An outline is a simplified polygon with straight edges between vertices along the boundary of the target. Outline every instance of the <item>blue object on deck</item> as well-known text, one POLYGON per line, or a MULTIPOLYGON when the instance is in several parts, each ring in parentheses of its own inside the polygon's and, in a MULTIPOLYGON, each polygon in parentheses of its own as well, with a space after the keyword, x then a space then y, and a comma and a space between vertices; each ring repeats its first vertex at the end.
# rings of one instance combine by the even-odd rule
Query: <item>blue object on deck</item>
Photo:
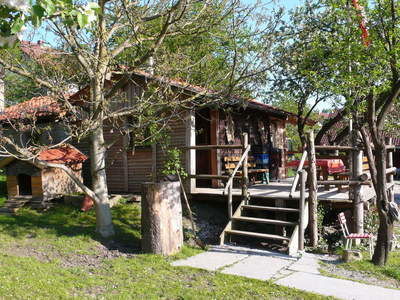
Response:
POLYGON ((253 155, 256 161, 256 164, 259 165, 268 165, 269 163, 269 154, 255 154, 253 155))

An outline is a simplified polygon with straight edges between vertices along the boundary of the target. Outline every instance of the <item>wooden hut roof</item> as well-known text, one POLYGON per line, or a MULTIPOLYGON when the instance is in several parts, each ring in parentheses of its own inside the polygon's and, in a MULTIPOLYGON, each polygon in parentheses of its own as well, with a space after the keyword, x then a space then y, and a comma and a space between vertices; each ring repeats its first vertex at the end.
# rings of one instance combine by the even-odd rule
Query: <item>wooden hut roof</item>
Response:
MULTIPOLYGON (((49 163, 61 164, 70 165, 75 165, 84 162, 88 157, 81 152, 76 148, 71 145, 67 144, 63 144, 63 145, 53 148, 42 149, 39 153, 37 157, 40 160, 45 161, 49 163)), ((0 162, 0 169, 6 166, 18 158, 12 157, 4 157, 0 162)))
POLYGON ((51 163, 61 164, 65 164, 70 165, 84 162, 88 157, 82 153, 76 148, 68 144, 65 144, 59 147, 46 149, 39 152, 38 159, 51 163))

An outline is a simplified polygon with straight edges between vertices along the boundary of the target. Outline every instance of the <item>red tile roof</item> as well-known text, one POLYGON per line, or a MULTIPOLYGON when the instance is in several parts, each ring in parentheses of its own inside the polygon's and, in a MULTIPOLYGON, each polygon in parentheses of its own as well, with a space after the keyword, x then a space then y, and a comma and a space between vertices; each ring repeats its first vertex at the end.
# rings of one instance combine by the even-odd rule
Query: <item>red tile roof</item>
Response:
MULTIPOLYGON (((0 114, 0 121, 24 119, 31 118, 32 117, 55 116, 63 112, 61 105, 53 98, 49 96, 42 96, 40 97, 36 97, 29 100, 6 108, 4 112, 0 114)), ((204 93, 205 96, 218 96, 218 92, 203 87, 191 84, 183 80, 166 78, 161 76, 156 76, 141 70, 136 70, 130 73, 132 74, 150 80, 154 80, 166 84, 191 92, 198 93, 204 93)), ((254 99, 246 99, 236 96, 232 96, 232 105, 243 100, 247 103, 250 108, 257 109, 267 112, 287 117, 288 121, 292 123, 296 123, 297 117, 295 114, 273 106, 261 102, 254 99)), ((87 94, 88 88, 84 88, 70 96, 70 100, 76 102, 87 94)), ((316 124, 312 119, 307 122, 310 125, 316 124)), ((116 77, 121 76, 121 74, 116 74, 116 77)), ((105 85, 110 83, 108 80, 105 85)))
POLYGON ((51 163, 71 165, 84 162, 88 157, 82 153, 74 147, 68 144, 65 144, 59 147, 43 150, 38 154, 38 159, 51 163))
POLYGON ((57 100, 50 96, 39 96, 15 105, 5 108, 4 112, 0 112, 0 121, 14 120, 21 119, 26 119, 36 117, 48 116, 52 115, 56 116, 62 113, 62 109, 61 105, 57 101, 57 100))
POLYGON ((21 41, 20 44, 20 48, 23 53, 32 59, 39 63, 50 63, 50 61, 53 65, 55 61, 54 58, 59 55, 62 55, 67 54, 63 52, 47 46, 45 46, 43 41, 39 41, 36 43, 28 41, 21 41))

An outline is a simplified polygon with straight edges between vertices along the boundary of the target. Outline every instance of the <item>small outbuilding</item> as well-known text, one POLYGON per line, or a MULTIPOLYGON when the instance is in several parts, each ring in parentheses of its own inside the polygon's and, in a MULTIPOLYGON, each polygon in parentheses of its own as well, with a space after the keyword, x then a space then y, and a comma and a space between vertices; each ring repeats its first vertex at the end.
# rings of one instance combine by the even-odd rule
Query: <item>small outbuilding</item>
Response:
MULTIPOLYGON (((19 160, 13 157, 7 157, 0 161, 0 167, 5 170, 8 194, 8 203, 11 204, 20 205, 24 203, 31 202, 37 206, 45 207, 47 202, 65 195, 77 193, 82 191, 73 180, 62 170, 58 168, 39 168, 27 161, 19 160)), ((49 148, 41 151, 38 155, 38 159, 51 163, 68 165, 75 173, 75 175, 82 179, 82 163, 88 158, 74 147, 68 144, 64 144, 55 148, 49 148)))

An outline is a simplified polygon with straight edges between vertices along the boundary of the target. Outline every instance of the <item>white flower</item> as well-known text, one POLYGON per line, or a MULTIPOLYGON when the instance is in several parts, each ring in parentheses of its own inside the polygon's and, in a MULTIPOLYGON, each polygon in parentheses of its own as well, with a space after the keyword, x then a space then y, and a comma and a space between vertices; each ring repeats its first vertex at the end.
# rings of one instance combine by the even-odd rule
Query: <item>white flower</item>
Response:
POLYGON ((84 14, 88 16, 88 22, 89 24, 97 20, 97 16, 96 9, 100 8, 99 7, 97 3, 92 2, 88 2, 84 8, 84 14))
POLYGON ((25 0, 0 0, 0 5, 4 5, 21 11, 26 12, 28 11, 30 7, 29 5, 29 1, 25 0))

